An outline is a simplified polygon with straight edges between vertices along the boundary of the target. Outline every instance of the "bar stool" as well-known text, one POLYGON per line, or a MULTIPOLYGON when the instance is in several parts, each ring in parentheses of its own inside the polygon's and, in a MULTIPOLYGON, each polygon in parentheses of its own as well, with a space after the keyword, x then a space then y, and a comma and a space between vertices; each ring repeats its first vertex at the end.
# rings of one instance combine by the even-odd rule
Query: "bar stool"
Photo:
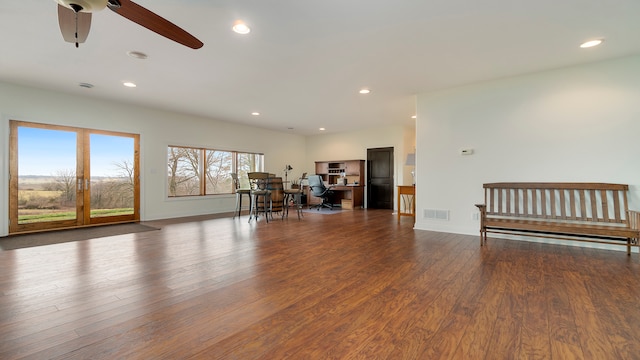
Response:
POLYGON ((232 180, 235 188, 236 198, 236 206, 233 218, 235 218, 237 213, 238 218, 241 214, 242 208, 242 199, 243 195, 247 195, 249 199, 249 209, 251 212, 252 201, 251 192, 251 188, 241 188, 240 182, 236 173, 231 173, 232 180))
POLYGON ((299 179, 298 183, 300 188, 294 189, 284 189, 285 197, 284 203, 285 205, 285 214, 288 218, 289 203, 292 199, 294 204, 296 208, 299 221, 303 215, 302 210, 302 205, 301 200, 303 192, 302 180, 305 180, 307 174, 305 171, 299 179))
POLYGON ((289 207, 289 203, 292 199, 297 210, 298 220, 301 220, 302 210, 301 198, 302 196, 302 188, 296 189, 288 189, 284 190, 285 196, 284 202, 285 204, 285 216, 288 217, 289 207))
POLYGON ((266 187, 266 181, 269 177, 269 173, 261 172, 249 172, 248 176, 251 186, 250 192, 252 205, 250 210, 249 223, 254 216, 257 221, 260 210, 264 212, 267 223, 269 222, 269 216, 271 199, 270 198, 271 193, 266 187))

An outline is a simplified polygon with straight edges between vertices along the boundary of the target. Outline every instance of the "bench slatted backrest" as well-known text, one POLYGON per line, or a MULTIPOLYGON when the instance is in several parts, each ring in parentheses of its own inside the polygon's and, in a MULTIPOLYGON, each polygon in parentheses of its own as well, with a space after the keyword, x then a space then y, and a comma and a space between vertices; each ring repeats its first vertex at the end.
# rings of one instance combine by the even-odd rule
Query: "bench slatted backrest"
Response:
POLYGON ((489 183, 483 185, 485 192, 485 200, 487 215, 503 217, 517 217, 536 218, 548 220, 566 220, 607 223, 626 223, 628 204, 627 199, 628 185, 624 184, 596 183, 489 183))

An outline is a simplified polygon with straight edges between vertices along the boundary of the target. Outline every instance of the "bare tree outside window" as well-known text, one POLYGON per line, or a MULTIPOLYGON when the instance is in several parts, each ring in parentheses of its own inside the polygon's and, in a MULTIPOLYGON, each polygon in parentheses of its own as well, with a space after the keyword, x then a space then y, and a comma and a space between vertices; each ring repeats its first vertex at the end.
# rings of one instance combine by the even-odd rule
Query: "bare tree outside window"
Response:
POLYGON ((240 182, 241 187, 245 188, 249 188, 248 173, 250 172, 259 171, 263 171, 264 165, 263 163, 264 157, 262 154, 247 153, 237 153, 237 172, 240 182))
POLYGON ((201 179, 200 160, 201 149, 196 149, 180 147, 169 147, 168 169, 169 181, 169 196, 180 196, 199 195, 201 179))
POLYGON ((61 206, 75 206, 76 196, 76 171, 69 169, 62 169, 64 170, 59 170, 52 176, 54 177, 53 190, 60 192, 60 200, 61 206))
MULTIPOLYGON (((168 177, 168 197, 223 194, 230 194, 234 192, 230 174, 234 172, 238 173, 241 179, 247 179, 246 172, 263 170, 263 154, 246 153, 210 149, 169 146, 168 153, 167 173, 168 177), (200 174, 204 174, 204 178, 200 174)), ((248 186, 248 183, 243 185, 248 186)))
POLYGON ((229 175, 232 171, 233 163, 233 153, 228 151, 206 150, 207 168, 206 174, 207 178, 206 189, 206 194, 211 194, 232 193, 232 182, 229 175))

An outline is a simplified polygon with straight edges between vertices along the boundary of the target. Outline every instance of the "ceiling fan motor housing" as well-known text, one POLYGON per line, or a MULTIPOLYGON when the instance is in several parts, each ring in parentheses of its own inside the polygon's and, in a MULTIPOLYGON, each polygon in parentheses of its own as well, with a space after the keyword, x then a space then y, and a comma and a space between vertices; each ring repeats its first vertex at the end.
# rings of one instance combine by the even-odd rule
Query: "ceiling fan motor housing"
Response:
POLYGON ((60 4, 75 11, 79 6, 82 12, 92 13, 104 9, 107 5, 108 0, 55 0, 60 4))

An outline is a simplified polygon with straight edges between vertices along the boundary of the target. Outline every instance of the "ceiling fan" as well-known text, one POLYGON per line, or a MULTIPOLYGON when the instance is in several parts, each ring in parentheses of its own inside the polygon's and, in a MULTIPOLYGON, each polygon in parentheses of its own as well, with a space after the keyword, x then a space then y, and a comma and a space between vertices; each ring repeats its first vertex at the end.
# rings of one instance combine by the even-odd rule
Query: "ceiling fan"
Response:
POLYGON ((188 47, 195 49, 201 48, 204 44, 199 40, 181 28, 167 20, 145 8, 129 0, 55 0, 58 4, 58 19, 61 32, 65 41, 75 43, 77 48, 79 43, 84 43, 90 31, 91 19, 92 13, 103 9, 106 7, 118 14, 158 34, 188 47))

